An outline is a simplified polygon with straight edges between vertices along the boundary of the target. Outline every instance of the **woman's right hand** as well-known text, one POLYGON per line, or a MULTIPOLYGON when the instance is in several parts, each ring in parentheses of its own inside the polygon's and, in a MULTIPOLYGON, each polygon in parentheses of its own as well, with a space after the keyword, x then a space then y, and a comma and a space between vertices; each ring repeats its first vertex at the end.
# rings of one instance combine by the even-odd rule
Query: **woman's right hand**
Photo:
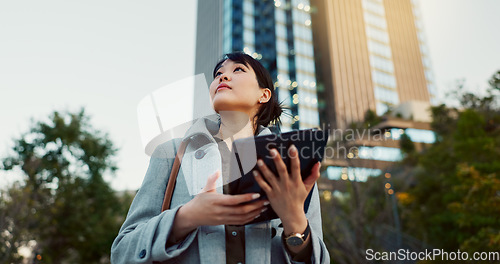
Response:
POLYGON ((196 195, 195 198, 179 208, 175 218, 173 231, 175 241, 185 236, 199 226, 206 225, 243 225, 253 220, 266 210, 269 203, 267 200, 260 200, 245 204, 241 204, 251 201, 260 197, 259 193, 252 193, 237 195, 220 194, 215 191, 217 178, 220 177, 220 170, 208 177, 206 186, 203 188, 202 192, 196 195))
POLYGON ((220 194, 215 191, 217 179, 220 177, 220 170, 208 177, 206 186, 203 188, 202 192, 196 195, 194 199, 187 203, 179 209, 179 213, 185 213, 189 218, 187 221, 191 222, 193 226, 210 225, 242 225, 247 223, 259 216, 266 207, 268 201, 261 200, 242 205, 242 203, 251 201, 260 197, 260 195, 253 193, 237 195, 220 194))

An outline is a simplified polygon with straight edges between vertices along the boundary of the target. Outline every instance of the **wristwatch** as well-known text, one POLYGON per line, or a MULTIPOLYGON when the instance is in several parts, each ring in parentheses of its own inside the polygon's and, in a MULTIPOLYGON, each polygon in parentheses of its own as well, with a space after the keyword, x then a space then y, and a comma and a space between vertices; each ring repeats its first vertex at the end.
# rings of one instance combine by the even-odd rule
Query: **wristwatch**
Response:
POLYGON ((293 233, 285 237, 284 238, 285 242, 290 246, 299 246, 303 244, 307 239, 309 235, 310 231, 309 221, 306 228, 306 229, 303 234, 299 233, 293 233))

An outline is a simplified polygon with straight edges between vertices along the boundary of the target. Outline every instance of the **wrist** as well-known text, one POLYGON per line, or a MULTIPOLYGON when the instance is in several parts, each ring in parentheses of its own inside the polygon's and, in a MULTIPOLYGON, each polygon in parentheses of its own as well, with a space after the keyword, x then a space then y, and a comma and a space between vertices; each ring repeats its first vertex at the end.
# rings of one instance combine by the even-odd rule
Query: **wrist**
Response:
POLYGON ((195 229, 200 225, 198 224, 197 224, 195 215, 190 211, 189 203, 184 205, 179 208, 176 217, 176 221, 178 225, 177 227, 182 230, 190 231, 195 229))
POLYGON ((171 233, 167 240, 166 247, 179 243, 183 239, 191 232, 198 227, 192 221, 193 217, 190 215, 187 204, 180 207, 175 215, 175 216, 171 233))
POLYGON ((283 231, 285 235, 288 235, 292 233, 303 233, 307 226, 307 219, 304 213, 302 211, 302 214, 294 215, 295 216, 290 216, 285 219, 281 219, 283 225, 284 231, 283 231))

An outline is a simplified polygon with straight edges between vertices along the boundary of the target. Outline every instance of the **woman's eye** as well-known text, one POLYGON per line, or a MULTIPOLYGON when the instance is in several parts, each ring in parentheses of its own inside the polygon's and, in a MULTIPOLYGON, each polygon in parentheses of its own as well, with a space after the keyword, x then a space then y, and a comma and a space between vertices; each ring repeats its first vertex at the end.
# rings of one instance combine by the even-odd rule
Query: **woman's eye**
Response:
POLYGON ((244 72, 246 71, 241 67, 237 67, 237 69, 236 67, 234 71, 240 70, 244 72))
POLYGON ((221 75, 221 72, 218 72, 214 75, 217 76, 221 75))

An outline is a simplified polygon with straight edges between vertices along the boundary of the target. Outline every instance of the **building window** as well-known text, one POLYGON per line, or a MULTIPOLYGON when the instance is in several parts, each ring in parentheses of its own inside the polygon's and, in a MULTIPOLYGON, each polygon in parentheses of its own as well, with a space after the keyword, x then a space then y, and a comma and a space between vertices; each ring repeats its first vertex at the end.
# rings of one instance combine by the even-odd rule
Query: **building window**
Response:
POLYGON ((381 175, 382 171, 379 169, 368 168, 358 167, 345 167, 329 166, 326 171, 328 179, 333 180, 347 180, 364 182, 370 177, 375 177, 381 175))
POLYGON ((396 91, 387 89, 379 86, 375 86, 374 92, 375 94, 375 98, 381 101, 389 103, 395 105, 399 104, 399 101, 398 94, 396 91))
POLYGON ((382 42, 388 44, 389 42, 389 37, 387 32, 369 25, 367 23, 366 29, 366 33, 369 38, 382 42))
POLYGON ((375 84, 380 84, 380 85, 395 89, 396 87, 396 81, 393 75, 383 72, 376 70, 372 70, 372 77, 375 84))
POLYGON ((402 160, 402 154, 400 149, 398 148, 382 147, 381 146, 371 147, 360 146, 358 149, 358 155, 360 159, 366 159, 395 162, 402 160))
POLYGON ((371 53, 379 55, 387 58, 391 58, 391 52, 390 47, 384 44, 379 43, 375 41, 369 40, 368 43, 368 48, 371 53))
POLYGON ((381 2, 379 1, 367 0, 363 0, 362 3, 364 9, 379 15, 381 16, 385 16, 385 11, 383 6, 381 2))
POLYGON ((429 130, 416 129, 412 128, 407 128, 404 133, 406 133, 410 138, 413 142, 418 142, 431 144, 436 142, 436 136, 434 132, 429 130))

